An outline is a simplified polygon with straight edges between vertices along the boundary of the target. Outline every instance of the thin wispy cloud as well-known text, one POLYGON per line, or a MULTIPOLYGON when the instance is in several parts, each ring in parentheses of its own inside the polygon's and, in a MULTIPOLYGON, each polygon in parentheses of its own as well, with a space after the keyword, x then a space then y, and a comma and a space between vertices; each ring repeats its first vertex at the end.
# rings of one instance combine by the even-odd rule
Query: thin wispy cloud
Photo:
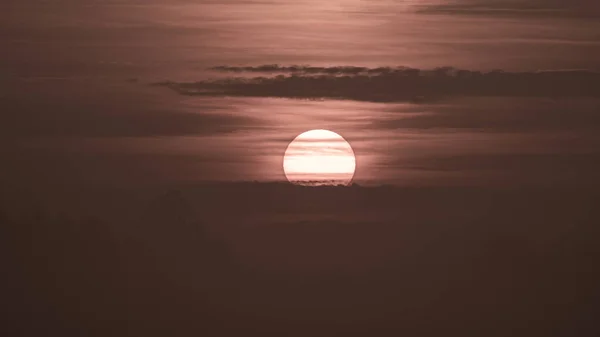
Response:
POLYGON ((256 120, 252 117, 221 113, 222 109, 209 104, 190 107, 174 104, 168 104, 157 98, 135 92, 115 93, 111 92, 85 93, 86 87, 79 89, 70 86, 73 97, 48 95, 39 95, 34 99, 27 95, 5 97, 0 104, 0 108, 3 112, 0 122, 0 138, 58 137, 62 138, 99 137, 153 137, 221 134, 256 124, 256 120))
POLYGON ((502 97, 492 98, 482 98, 454 99, 446 104, 422 105, 424 111, 411 114, 394 111, 383 118, 372 121, 372 127, 378 130, 414 129, 419 130, 435 129, 458 130, 485 130, 485 132, 513 132, 530 134, 544 132, 571 132, 575 130, 582 132, 594 132, 600 124, 600 101, 596 99, 580 99, 564 98, 560 99, 542 98, 507 98, 502 97))

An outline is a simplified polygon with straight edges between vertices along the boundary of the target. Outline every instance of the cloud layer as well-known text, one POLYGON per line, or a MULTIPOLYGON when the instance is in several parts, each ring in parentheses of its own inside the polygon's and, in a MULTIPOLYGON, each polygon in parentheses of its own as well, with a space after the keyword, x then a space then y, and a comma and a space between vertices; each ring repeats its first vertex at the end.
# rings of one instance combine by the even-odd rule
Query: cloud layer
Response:
POLYGON ((221 108, 207 104, 201 106, 187 107, 183 104, 173 104, 168 100, 152 93, 137 91, 125 86, 108 90, 85 85, 78 88, 76 83, 58 83, 53 89, 49 83, 25 86, 21 88, 9 88, 0 104, 0 108, 4 113, 0 119, 0 138, 59 137, 141 137, 215 134, 232 131, 244 125, 253 124, 253 118, 220 113, 221 108))
POLYGON ((325 98, 377 102, 429 102, 454 97, 600 97, 600 73, 592 70, 561 70, 526 72, 511 72, 499 70, 487 72, 475 71, 444 67, 429 70, 400 67, 380 67, 376 68, 356 67, 321 67, 264 65, 255 67, 240 67, 222 66, 210 68, 217 71, 243 73, 265 73, 270 76, 250 77, 233 77, 216 80, 206 80, 194 82, 161 82, 156 85, 165 86, 183 95, 214 96, 283 97, 309 99, 321 99, 325 98))
POLYGON ((530 17, 553 18, 559 17, 582 18, 597 18, 600 14, 600 6, 597 1, 589 0, 505 0, 501 1, 495 0, 455 0, 446 2, 442 4, 433 4, 418 6, 417 13, 424 14, 470 15, 500 16, 519 17, 530 17))

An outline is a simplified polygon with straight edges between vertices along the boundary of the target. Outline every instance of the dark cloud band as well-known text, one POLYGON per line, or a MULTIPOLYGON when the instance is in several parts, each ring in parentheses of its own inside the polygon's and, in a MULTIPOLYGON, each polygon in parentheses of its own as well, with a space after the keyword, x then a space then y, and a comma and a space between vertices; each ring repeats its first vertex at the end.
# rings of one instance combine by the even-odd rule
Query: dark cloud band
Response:
POLYGON ((254 67, 239 67, 219 66, 211 69, 229 72, 267 73, 268 76, 254 77, 232 77, 223 79, 192 82, 161 82, 156 85, 164 86, 184 95, 217 96, 275 97, 310 99, 345 99, 376 102, 428 102, 453 97, 600 97, 600 72, 589 70, 561 70, 526 72, 511 72, 499 70, 487 72, 475 71, 444 67, 428 70, 400 67, 382 67, 376 68, 354 67, 322 67, 265 65, 254 67))

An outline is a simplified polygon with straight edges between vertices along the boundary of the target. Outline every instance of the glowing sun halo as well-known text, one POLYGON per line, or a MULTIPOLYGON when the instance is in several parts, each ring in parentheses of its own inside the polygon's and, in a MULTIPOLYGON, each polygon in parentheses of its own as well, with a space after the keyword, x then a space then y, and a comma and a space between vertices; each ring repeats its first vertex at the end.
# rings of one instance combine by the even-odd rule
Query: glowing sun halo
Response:
POLYGON ((296 137, 288 146, 284 155, 283 166, 286 177, 290 182, 303 185, 349 185, 354 175, 356 164, 354 153, 350 145, 343 137, 336 133, 331 131, 318 129, 307 131, 296 137))

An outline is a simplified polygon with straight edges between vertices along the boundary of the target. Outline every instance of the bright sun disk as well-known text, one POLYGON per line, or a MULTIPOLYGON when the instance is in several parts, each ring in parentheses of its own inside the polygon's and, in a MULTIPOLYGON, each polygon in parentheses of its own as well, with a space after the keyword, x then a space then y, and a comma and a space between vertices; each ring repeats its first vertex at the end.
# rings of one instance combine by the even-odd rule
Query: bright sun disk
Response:
POLYGON ((356 164, 354 153, 350 145, 343 137, 336 133, 328 130, 317 129, 304 132, 295 138, 287 147, 284 157, 283 166, 286 177, 290 182, 303 185, 350 185, 355 172, 356 164))

